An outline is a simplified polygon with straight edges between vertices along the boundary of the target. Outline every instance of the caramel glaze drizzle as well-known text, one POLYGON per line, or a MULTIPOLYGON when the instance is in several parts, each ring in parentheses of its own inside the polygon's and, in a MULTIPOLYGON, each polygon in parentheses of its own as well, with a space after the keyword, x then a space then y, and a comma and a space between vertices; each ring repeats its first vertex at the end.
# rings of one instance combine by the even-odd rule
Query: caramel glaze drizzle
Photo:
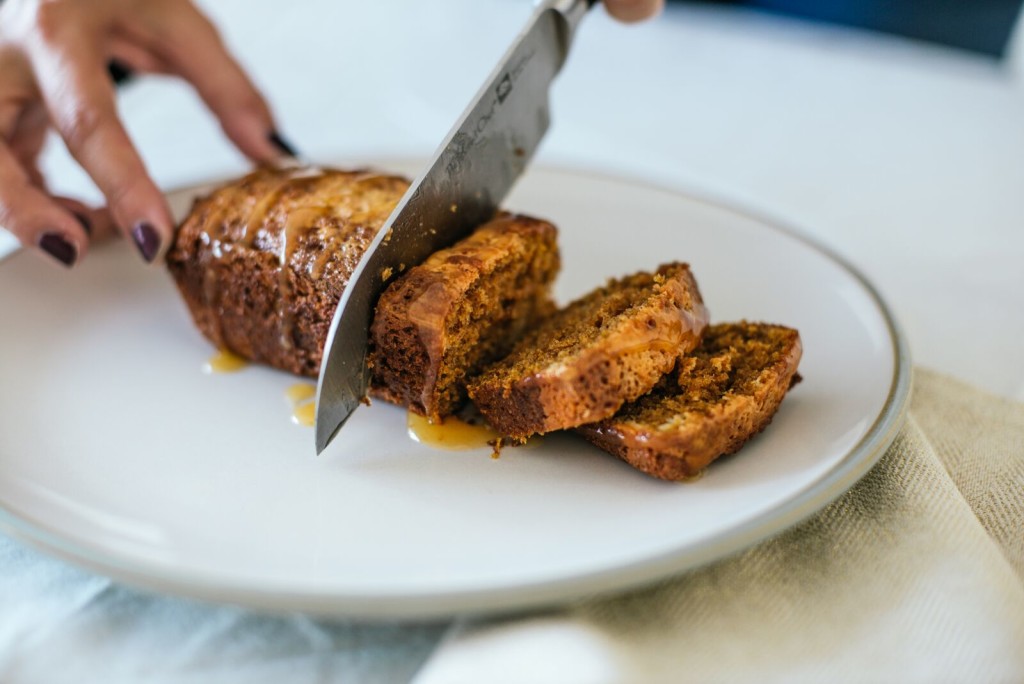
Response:
MULTIPOLYGON (((459 266, 455 266, 455 272, 448 268, 448 264, 472 263, 474 268, 480 270, 487 264, 498 264, 508 252, 479 238, 480 233, 474 233, 465 240, 457 253, 453 248, 441 250, 428 257, 426 264, 433 267, 442 266, 435 278, 417 297, 408 304, 407 316, 417 327, 417 331, 429 358, 428 373, 421 392, 420 401, 422 406, 429 406, 436 388, 437 376, 444 363, 445 350, 440 337, 445 327, 445 320, 449 316, 457 295, 450 290, 451 276, 456 275, 459 266)), ((499 226, 514 221, 513 216, 504 216, 491 222, 492 228, 487 237, 501 234, 499 226)))
MULTIPOLYGON (((282 198, 293 192, 301 195, 303 190, 312 189, 326 177, 325 170, 315 167, 301 167, 283 173, 264 169, 255 171, 239 184, 223 188, 215 194, 203 224, 206 229, 199 235, 203 245, 209 247, 203 269, 203 292, 205 308, 216 312, 214 323, 221 347, 226 347, 222 318, 221 283, 225 276, 223 272, 224 256, 236 248, 258 249, 261 245, 272 245, 277 258, 278 278, 277 316, 280 327, 280 342, 287 350, 293 346, 293 321, 287 305, 293 291, 292 270, 288 265, 300 242, 299 237, 315 229, 331 218, 341 219, 350 224, 367 223, 378 217, 370 207, 369 197, 349 213, 343 203, 336 207, 324 205, 299 205, 287 211, 280 221, 267 220, 282 205, 282 198), (248 204, 249 208, 243 222, 231 222, 229 212, 248 204), (252 193, 253 185, 261 190, 257 193, 252 193)), ((350 177, 347 186, 338 189, 350 200, 362 183, 389 176, 366 170, 350 177)), ((326 245, 306 269, 313 279, 321 277, 337 245, 326 245)))
POLYGON ((410 438, 417 442, 436 449, 461 450, 493 446, 500 441, 500 435, 485 424, 473 424, 454 416, 445 417, 441 422, 432 422, 427 418, 410 411, 407 415, 407 427, 410 438))
MULTIPOLYGON (((267 235, 271 239, 276 238, 280 243, 277 253, 278 273, 277 317, 280 325, 279 341, 284 349, 292 348, 292 319, 285 304, 291 296, 292 289, 287 265, 293 251, 297 234, 301 230, 313 227, 319 219, 327 213, 325 207, 299 207, 285 215, 279 236, 267 235)), ((278 179, 273 187, 254 206, 244 223, 244 232, 237 244, 252 249, 261 231, 268 231, 273 224, 267 221, 268 216, 286 193, 291 190, 313 185, 324 174, 317 168, 298 168, 278 179)))

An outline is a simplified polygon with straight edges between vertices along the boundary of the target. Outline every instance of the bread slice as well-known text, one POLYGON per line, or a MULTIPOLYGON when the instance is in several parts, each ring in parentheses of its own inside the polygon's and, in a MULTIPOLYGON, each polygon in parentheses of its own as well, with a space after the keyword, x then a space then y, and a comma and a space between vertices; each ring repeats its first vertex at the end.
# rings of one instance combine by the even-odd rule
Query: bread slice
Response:
POLYGON ((218 348, 297 374, 316 377, 329 327, 340 297, 359 260, 408 187, 408 181, 400 177, 362 170, 348 171, 324 168, 260 169, 217 190, 197 202, 177 232, 166 262, 199 330, 218 348))
POLYGON ((480 376, 469 383, 469 395, 491 426, 510 439, 521 441, 534 434, 573 427, 610 417, 624 404, 648 392, 674 365, 678 358, 695 347, 708 320, 697 285, 687 264, 671 263, 660 267, 656 273, 640 273, 611 282, 554 314, 520 341, 507 357, 487 368, 480 376))
POLYGON ((555 309, 551 296, 551 287, 560 266, 555 227, 550 222, 519 215, 502 214, 450 248, 440 250, 393 282, 379 298, 371 331, 369 360, 372 373, 371 394, 406 407, 435 421, 457 410, 466 400, 466 379, 477 374, 484 366, 507 354, 524 332, 555 309))
POLYGON ((578 428, 578 432, 591 442, 648 474, 665 480, 681 480, 693 477, 719 456, 733 453, 768 425, 790 387, 800 380, 796 373, 803 347, 797 331, 783 326, 742 322, 712 325, 706 330, 701 344, 695 351, 681 359, 676 369, 649 394, 626 406, 612 418, 578 428))

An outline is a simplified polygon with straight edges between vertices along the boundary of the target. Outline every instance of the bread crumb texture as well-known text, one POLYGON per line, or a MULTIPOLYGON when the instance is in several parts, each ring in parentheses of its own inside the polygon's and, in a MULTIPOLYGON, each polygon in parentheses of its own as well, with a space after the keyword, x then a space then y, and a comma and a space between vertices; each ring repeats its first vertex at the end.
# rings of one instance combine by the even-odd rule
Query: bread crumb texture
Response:
POLYGON ((666 479, 680 480, 692 477, 719 456, 735 452, 752 437, 768 425, 786 393, 800 379, 796 372, 803 351, 798 331, 783 326, 744 322, 711 325, 707 330, 699 347, 680 359, 674 370, 663 378, 650 393, 625 406, 613 418, 580 428, 579 432, 589 440, 649 474, 666 479))
POLYGON ((300 375, 316 377, 333 314, 356 265, 408 187, 407 179, 366 170, 345 171, 326 168, 273 169, 263 168, 219 188, 197 202, 177 232, 166 263, 198 328, 217 348, 300 375))
POLYGON ((469 395, 494 428, 514 440, 522 440, 534 434, 573 427, 612 416, 623 404, 648 392, 682 355, 695 347, 708 320, 695 279, 686 264, 670 263, 651 273, 643 272, 610 282, 551 315, 521 340, 507 357, 493 364, 469 384, 469 395))
POLYGON ((373 379, 370 390, 376 395, 436 421, 456 411, 466 400, 466 383, 486 366, 507 354, 522 335, 554 310, 550 289, 560 267, 556 228, 547 221, 520 215, 502 214, 447 250, 438 251, 390 285, 379 300, 371 329, 370 358, 373 379))

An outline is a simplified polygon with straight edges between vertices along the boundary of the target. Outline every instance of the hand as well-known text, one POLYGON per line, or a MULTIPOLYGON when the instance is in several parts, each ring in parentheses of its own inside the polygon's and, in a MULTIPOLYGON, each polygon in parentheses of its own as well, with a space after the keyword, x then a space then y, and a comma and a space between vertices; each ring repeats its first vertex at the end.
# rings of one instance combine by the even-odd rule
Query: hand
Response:
POLYGON ((608 13, 617 19, 627 22, 634 22, 652 17, 659 13, 663 7, 665 0, 604 0, 604 4, 608 13))
POLYGON ((0 224, 15 234, 25 246, 35 246, 70 268, 85 255, 91 239, 116 226, 134 242, 146 261, 156 261, 172 240, 173 223, 164 198, 150 178, 117 115, 114 88, 106 68, 111 59, 136 71, 175 74, 190 82, 221 123, 227 135, 250 159, 270 162, 291 152, 275 132, 272 116, 262 96, 226 50, 212 24, 187 0, 6 0, 0 4, 0 224), (107 210, 92 211, 76 200, 49 195, 36 163, 48 127, 54 126, 72 155, 90 175, 107 200, 107 210))

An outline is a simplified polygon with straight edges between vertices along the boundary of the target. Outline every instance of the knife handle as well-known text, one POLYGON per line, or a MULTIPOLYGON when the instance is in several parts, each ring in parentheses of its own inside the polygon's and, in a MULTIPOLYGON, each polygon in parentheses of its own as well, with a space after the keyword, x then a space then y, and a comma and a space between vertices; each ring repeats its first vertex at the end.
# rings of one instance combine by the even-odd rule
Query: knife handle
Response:
POLYGON ((548 0, 539 4, 540 8, 554 9, 565 19, 568 29, 568 37, 571 37, 582 18, 595 5, 601 0, 548 0))

